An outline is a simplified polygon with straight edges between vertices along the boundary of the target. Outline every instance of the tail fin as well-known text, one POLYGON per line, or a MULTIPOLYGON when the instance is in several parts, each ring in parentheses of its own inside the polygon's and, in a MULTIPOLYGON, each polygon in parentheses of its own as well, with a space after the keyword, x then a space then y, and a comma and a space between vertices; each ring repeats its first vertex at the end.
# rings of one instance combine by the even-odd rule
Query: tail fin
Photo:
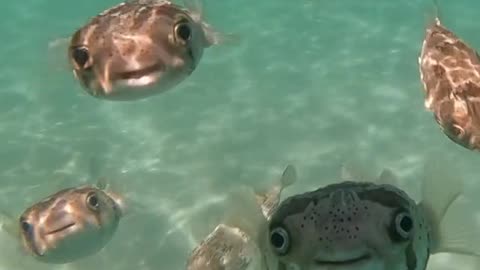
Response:
POLYGON ((469 208, 467 204, 461 204, 466 200, 461 200, 463 192, 463 181, 459 176, 455 174, 456 170, 446 160, 442 160, 437 156, 429 160, 425 168, 425 173, 422 192, 423 196, 422 200, 419 205, 426 215, 432 230, 432 245, 431 250, 432 254, 437 253, 446 252, 467 255, 480 256, 480 233, 478 230, 478 225, 474 217, 474 211, 469 208))

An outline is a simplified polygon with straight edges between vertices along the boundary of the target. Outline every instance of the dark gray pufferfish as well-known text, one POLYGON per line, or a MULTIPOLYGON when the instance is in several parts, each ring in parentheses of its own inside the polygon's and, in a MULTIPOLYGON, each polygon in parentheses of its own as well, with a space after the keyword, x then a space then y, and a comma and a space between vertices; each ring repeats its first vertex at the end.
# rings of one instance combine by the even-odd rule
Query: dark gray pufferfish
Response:
POLYGON ((431 254, 446 252, 480 256, 480 231, 471 218, 471 214, 462 209, 454 209, 453 205, 462 193, 462 184, 454 181, 455 177, 448 172, 430 171, 423 180, 423 197, 421 202, 417 203, 395 185, 396 179, 391 171, 385 169, 379 178, 371 182, 349 179, 340 183, 331 184, 313 191, 292 196, 284 200, 270 219, 268 238, 271 251, 278 259, 278 270, 292 269, 301 270, 425 270, 431 254))

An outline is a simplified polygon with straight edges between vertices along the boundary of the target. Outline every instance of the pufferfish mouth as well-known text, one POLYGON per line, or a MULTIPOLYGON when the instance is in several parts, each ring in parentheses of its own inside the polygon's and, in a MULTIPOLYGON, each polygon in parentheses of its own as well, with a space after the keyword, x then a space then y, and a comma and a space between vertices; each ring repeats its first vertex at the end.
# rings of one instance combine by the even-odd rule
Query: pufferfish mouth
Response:
POLYGON ((75 223, 73 222, 71 223, 69 223, 65 225, 54 229, 47 232, 46 235, 51 235, 65 230, 75 225, 75 223))
POLYGON ((343 260, 331 260, 315 259, 315 264, 320 265, 336 265, 338 266, 355 264, 364 261, 368 260, 372 257, 370 255, 366 254, 361 256, 349 259, 343 260))
POLYGON ((117 74, 117 78, 120 80, 124 80, 139 79, 145 76, 163 71, 165 70, 165 65, 162 63, 158 63, 147 67, 135 70, 121 72, 117 74))

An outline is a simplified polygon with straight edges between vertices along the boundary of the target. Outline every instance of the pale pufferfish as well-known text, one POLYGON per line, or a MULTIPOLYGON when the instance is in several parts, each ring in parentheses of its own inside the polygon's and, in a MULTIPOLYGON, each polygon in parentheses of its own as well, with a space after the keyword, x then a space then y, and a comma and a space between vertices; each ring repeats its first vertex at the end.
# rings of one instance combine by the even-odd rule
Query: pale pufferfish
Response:
POLYGON ((438 15, 438 6, 436 2, 437 13, 433 22, 427 27, 418 61, 420 76, 425 94, 425 108, 432 112, 436 121, 445 135, 455 143, 467 149, 480 151, 480 58, 477 52, 453 32, 442 25, 438 15))
POLYGON ((130 0, 106 10, 99 14, 75 32, 71 37, 68 52, 69 60, 75 77, 86 91, 93 96, 104 99, 115 100, 133 100, 145 98, 168 90, 175 86, 188 77, 196 68, 203 54, 204 49, 214 45, 221 44, 228 36, 215 31, 212 27, 203 20, 202 8, 200 0, 184 0, 186 9, 167 0, 130 0))
POLYGON ((100 179, 97 184, 64 189, 53 194, 27 208, 17 220, 4 215, 4 228, 7 232, 20 240, 23 249, 39 261, 52 264, 62 264, 69 263, 94 254, 103 249, 112 238, 118 227, 126 207, 123 198, 108 188, 105 179, 100 179))
POLYGON ((264 192, 259 193, 247 187, 236 187, 234 192, 230 194, 227 200, 224 221, 215 227, 213 231, 203 239, 193 251, 187 261, 187 270, 251 270, 268 269, 270 265, 274 265, 265 254, 266 244, 263 240, 264 236, 267 231, 267 223, 275 209, 279 205, 281 193, 283 189, 295 183, 297 178, 296 171, 293 165, 288 165, 285 169, 279 181, 278 180, 264 192))
POLYGON ((442 252, 448 252, 476 256, 480 255, 479 241, 480 233, 471 215, 462 209, 451 209, 453 204, 461 194, 462 183, 456 182, 458 178, 446 171, 438 172, 430 170, 426 175, 439 177, 426 177, 423 182, 423 200, 417 204, 403 191, 393 185, 395 179, 388 169, 376 181, 368 182, 350 180, 328 185, 314 191, 289 197, 280 204, 269 223, 269 243, 272 251, 278 259, 278 269, 315 270, 425 270, 431 254, 442 252))

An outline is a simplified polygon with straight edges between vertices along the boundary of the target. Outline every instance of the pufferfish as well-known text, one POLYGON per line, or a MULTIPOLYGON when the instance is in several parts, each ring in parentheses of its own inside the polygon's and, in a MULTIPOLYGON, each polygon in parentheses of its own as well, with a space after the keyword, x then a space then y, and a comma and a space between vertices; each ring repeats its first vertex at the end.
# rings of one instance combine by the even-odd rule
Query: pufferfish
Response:
POLYGON ((221 223, 208 235, 201 242, 192 252, 187 261, 187 270, 253 270, 268 269, 268 265, 276 265, 269 260, 265 251, 267 243, 263 241, 267 223, 275 209, 279 205, 281 193, 283 189, 295 183, 297 178, 296 171, 293 165, 288 165, 284 171, 281 178, 264 193, 255 192, 249 188, 236 187, 235 191, 231 193, 227 203, 225 221, 221 223))
POLYGON ((418 61, 421 80, 425 94, 425 100, 424 105, 426 109, 432 112, 436 121, 445 135, 455 143, 468 149, 480 151, 480 58, 477 52, 453 32, 442 25, 438 13, 438 5, 435 1, 437 12, 433 23, 427 27, 418 61))
POLYGON ((341 182, 325 186, 313 191, 288 197, 278 207, 269 222, 268 239, 269 247, 278 260, 278 269, 313 270, 425 270, 431 254, 446 252, 476 256, 480 256, 480 232, 471 214, 459 207, 454 207, 462 193, 462 184, 457 177, 435 163, 427 163, 425 177, 423 181, 423 198, 418 204, 405 192, 395 186, 397 181, 392 171, 385 169, 379 178, 366 181, 351 175, 341 182))
POLYGON ((205 48, 220 44, 229 39, 230 35, 219 33, 203 19, 202 5, 199 0, 184 0, 184 7, 165 0, 131 0, 119 4, 104 11, 94 17, 71 36, 68 51, 68 58, 75 77, 86 91, 94 97, 111 100, 131 100, 142 99, 169 90, 187 78, 197 67, 201 59, 205 48))
POLYGON ((10 217, 7 213, 3 213, 2 222, 2 229, 19 240, 24 251, 42 263, 56 264, 63 264, 70 263, 82 258, 93 255, 103 249, 112 238, 118 227, 121 219, 125 215, 126 206, 122 197, 110 189, 106 180, 102 178, 94 185, 88 185, 60 190, 27 208, 18 219, 10 217))

